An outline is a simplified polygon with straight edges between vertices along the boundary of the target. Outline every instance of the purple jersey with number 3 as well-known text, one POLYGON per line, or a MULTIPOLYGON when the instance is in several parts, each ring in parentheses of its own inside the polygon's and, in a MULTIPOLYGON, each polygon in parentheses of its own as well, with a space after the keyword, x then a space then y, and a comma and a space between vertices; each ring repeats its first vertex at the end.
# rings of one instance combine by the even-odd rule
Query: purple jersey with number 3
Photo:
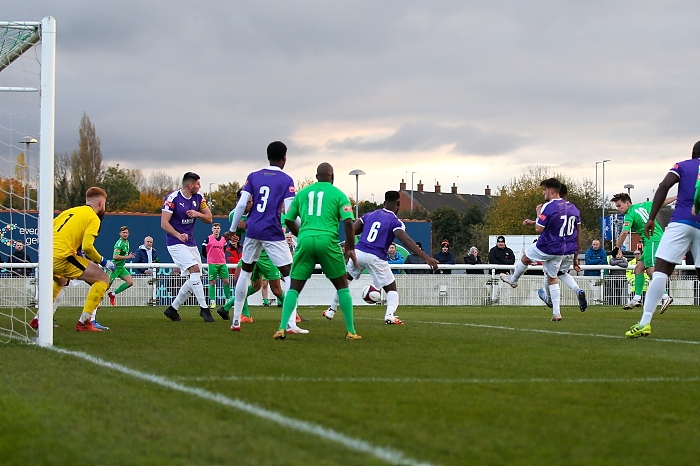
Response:
POLYGON ((382 259, 386 260, 388 253, 388 247, 394 242, 395 236, 394 232, 398 229, 405 230, 405 226, 392 211, 383 208, 371 212, 364 215, 361 219, 363 223, 363 229, 361 237, 355 249, 372 254, 382 259))
POLYGON ((272 166, 249 174, 246 180, 242 190, 251 194, 254 203, 246 220, 246 237, 260 240, 277 241, 286 239, 281 225, 281 215, 284 211, 284 203, 285 199, 294 197, 296 191, 293 179, 277 167, 272 166))
POLYGON ((537 249, 546 254, 557 255, 566 255, 566 241, 565 241, 569 220, 567 213, 567 202, 561 199, 554 199, 544 204, 540 213, 537 219, 536 224, 544 228, 537 241, 537 249))

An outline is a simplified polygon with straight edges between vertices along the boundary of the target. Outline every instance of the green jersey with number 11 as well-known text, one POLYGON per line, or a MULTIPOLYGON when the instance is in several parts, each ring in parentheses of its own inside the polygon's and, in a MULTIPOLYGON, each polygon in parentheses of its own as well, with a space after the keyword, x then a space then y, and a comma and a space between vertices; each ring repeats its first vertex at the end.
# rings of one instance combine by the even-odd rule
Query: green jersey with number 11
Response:
POLYGON ((301 218, 301 224, 298 237, 300 240, 307 236, 319 235, 330 236, 339 242, 339 222, 348 219, 354 219, 351 205, 346 195, 332 184, 328 182, 317 182, 298 192, 293 201, 286 215, 287 219, 296 219, 297 216, 301 218))
POLYGON ((658 221, 655 221, 655 226, 654 233, 651 238, 647 238, 644 231, 646 223, 649 219, 650 211, 653 203, 649 201, 631 205, 624 218, 624 223, 622 231, 633 232, 639 234, 643 242, 646 241, 660 241, 663 231, 658 221))

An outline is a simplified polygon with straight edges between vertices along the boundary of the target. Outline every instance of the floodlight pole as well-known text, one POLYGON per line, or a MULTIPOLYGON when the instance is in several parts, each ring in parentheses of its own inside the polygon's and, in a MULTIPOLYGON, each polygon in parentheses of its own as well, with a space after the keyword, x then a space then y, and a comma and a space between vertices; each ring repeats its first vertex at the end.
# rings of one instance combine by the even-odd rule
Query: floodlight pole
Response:
POLYGON ((363 171, 359 169, 355 169, 350 172, 349 175, 354 175, 356 178, 356 219, 359 218, 359 175, 363 175, 367 174, 363 171))

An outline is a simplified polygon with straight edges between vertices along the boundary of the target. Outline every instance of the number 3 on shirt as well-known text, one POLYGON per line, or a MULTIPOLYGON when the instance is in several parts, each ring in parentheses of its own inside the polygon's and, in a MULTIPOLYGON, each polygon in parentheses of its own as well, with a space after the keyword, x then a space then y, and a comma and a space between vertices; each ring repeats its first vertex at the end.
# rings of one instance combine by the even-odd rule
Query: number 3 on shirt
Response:
POLYGON ((260 202, 256 207, 257 211, 261 213, 265 212, 266 207, 270 192, 270 188, 267 186, 261 186, 259 190, 259 192, 261 196, 260 202))

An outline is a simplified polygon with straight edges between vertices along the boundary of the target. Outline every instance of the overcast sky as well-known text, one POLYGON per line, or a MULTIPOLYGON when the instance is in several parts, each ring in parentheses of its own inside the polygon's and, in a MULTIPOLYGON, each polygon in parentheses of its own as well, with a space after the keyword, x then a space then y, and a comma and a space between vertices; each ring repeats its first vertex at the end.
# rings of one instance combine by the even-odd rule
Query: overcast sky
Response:
POLYGON ((691 148, 700 137, 697 109, 700 102, 700 3, 691 1, 380 1, 157 1, 31 0, 3 5, 1 20, 38 20, 47 15, 57 18, 57 103, 56 152, 75 150, 80 119, 85 111, 96 127, 106 162, 145 171, 161 170, 178 177, 188 170, 199 172, 205 192, 211 183, 242 182, 249 172, 266 166, 265 146, 273 140, 283 140, 289 147, 286 171, 297 180, 313 177, 317 164, 327 161, 335 166, 336 185, 354 198, 356 180, 347 174, 358 167, 368 174, 360 178, 360 199, 382 198, 384 190, 397 189, 402 178, 423 182, 429 192, 437 180, 446 192, 454 182, 462 193, 482 193, 487 185, 496 188, 535 165, 546 165, 580 180, 596 180, 596 161, 607 159, 605 193, 621 192, 626 183, 634 184, 633 201, 646 199, 675 161, 690 158, 691 148))

